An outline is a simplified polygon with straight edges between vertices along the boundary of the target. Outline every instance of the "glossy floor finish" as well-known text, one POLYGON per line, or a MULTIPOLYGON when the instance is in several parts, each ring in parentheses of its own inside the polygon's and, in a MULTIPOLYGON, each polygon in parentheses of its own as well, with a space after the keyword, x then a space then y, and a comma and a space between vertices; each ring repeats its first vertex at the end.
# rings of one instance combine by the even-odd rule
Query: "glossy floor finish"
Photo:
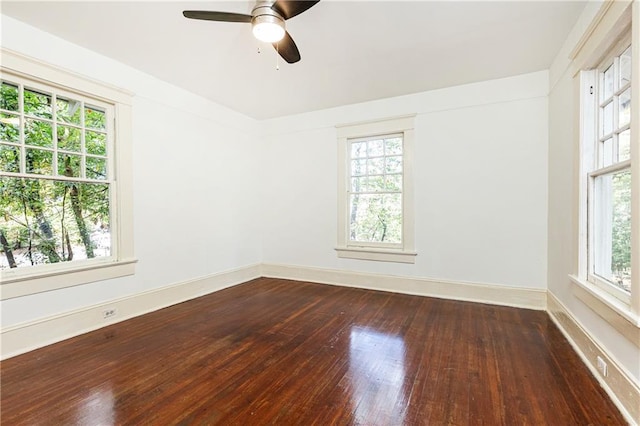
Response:
POLYGON ((583 425, 625 424, 623 418, 544 312, 263 278, 118 324, 1 362, 1 423, 8 425, 34 424, 61 425, 126 425, 207 424, 234 425, 583 425))

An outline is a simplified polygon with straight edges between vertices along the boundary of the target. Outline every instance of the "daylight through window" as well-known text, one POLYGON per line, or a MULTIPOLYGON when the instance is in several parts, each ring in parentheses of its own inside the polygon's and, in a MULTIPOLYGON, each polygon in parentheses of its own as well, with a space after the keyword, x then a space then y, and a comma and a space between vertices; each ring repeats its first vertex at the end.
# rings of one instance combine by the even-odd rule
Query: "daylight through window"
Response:
POLYGON ((627 300, 631 289, 631 91, 631 47, 627 44, 615 57, 604 62, 599 69, 593 83, 596 134, 593 139, 595 145, 592 149, 593 167, 589 174, 590 189, 589 194, 589 280, 617 296, 627 300))
POLYGON ((113 106, 90 98, 22 78, 13 77, 1 81, 0 116, 0 232, 1 251, 0 269, 25 268, 41 265, 108 257, 112 256, 111 218, 112 204, 111 150, 113 106))
POLYGON ((402 241, 402 230, 403 148, 403 134, 394 134, 361 139, 349 140, 350 150, 350 175, 349 206, 350 215, 349 228, 349 243, 401 245, 402 241))

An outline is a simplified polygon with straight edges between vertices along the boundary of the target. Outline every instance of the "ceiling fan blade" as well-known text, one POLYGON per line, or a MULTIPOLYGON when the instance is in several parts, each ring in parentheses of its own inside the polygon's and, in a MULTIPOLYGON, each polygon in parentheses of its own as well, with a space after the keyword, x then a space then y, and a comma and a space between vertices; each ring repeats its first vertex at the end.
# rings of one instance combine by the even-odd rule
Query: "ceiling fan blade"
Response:
POLYGON ((278 0, 270 7, 281 15, 285 20, 293 17, 307 10, 319 2, 321 0, 295 0, 291 1, 283 0, 278 0))
POLYGON ((243 14, 235 13, 222 12, 208 11, 200 11, 188 10, 183 12, 184 17, 192 19, 215 21, 229 22, 233 22, 250 23, 252 19, 252 16, 243 14))
POLYGON ((283 59, 290 64, 298 62, 301 58, 300 53, 295 43, 288 32, 285 32, 284 38, 278 42, 272 44, 283 59))

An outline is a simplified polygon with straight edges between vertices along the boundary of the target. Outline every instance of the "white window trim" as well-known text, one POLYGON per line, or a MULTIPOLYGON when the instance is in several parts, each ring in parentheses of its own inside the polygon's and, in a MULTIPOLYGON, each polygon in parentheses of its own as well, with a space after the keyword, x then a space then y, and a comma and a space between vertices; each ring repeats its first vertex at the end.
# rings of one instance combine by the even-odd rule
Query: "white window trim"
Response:
MULTIPOLYGON (((569 275, 573 293, 591 309, 618 331, 636 345, 640 346, 640 342, 637 337, 640 326, 640 238, 632 238, 632 271, 631 296, 621 300, 595 283, 589 281, 588 221, 589 162, 594 156, 591 148, 585 145, 586 140, 593 140, 596 130, 586 119, 595 106, 584 104, 581 94, 589 90, 589 86, 595 82, 595 72, 582 70, 597 70, 597 66, 613 53, 614 48, 629 40, 633 40, 632 45, 633 66, 632 71, 631 139, 632 207, 632 236, 640 235, 640 135, 638 118, 640 109, 640 67, 636 66, 640 55, 640 3, 636 1, 632 3, 624 2, 604 2, 599 14, 571 54, 573 72, 576 91, 579 95, 577 119, 577 144, 579 161, 577 165, 577 196, 576 200, 577 236, 576 241, 578 254, 575 265, 575 272, 569 275), (627 36, 631 24, 631 37, 627 36)), ((599 104, 594 98, 594 103, 599 104)))
POLYGON ((133 194, 132 161, 132 93, 57 67, 3 48, 0 52, 2 56, 2 65, 0 69, 0 76, 10 81, 12 75, 23 76, 41 83, 85 96, 89 96, 114 105, 115 120, 114 139, 116 148, 112 157, 116 165, 113 183, 117 197, 113 204, 115 210, 113 232, 117 258, 77 261, 24 269, 3 270, 0 277, 0 299, 2 300, 134 274, 136 260, 134 256, 133 235, 133 194))
MULTIPOLYGON (((612 64, 613 59, 632 42, 629 34, 616 43, 610 54, 601 62, 606 66, 601 66, 592 70, 582 71, 580 77, 581 129, 580 146, 581 144, 580 187, 583 194, 581 208, 587 213, 580 225, 585 236, 584 243, 581 243, 581 256, 585 257, 580 267, 580 275, 585 282, 591 283, 628 305, 630 301, 630 295, 610 283, 595 272, 596 258, 595 250, 587 250, 595 245, 595 233, 594 224, 596 208, 595 203, 588 201, 595 199, 595 181, 597 177, 631 169, 631 160, 616 162, 607 166, 599 166, 598 148, 601 146, 598 121, 602 119, 599 113, 601 102, 598 98, 601 73, 612 64), (593 120, 594 115, 598 120, 593 120)), ((615 123, 616 129, 607 137, 611 137, 618 129, 615 123)), ((630 125, 622 127, 626 130, 630 125)), ((617 123, 616 116, 613 121, 617 123)))
MULTIPOLYGON (((632 8, 632 38, 635 42, 632 46, 632 56, 633 60, 632 75, 631 134, 631 154, 632 164, 631 168, 632 178, 632 204, 631 208, 632 214, 632 220, 631 235, 640 236, 640 119, 640 66, 638 66, 640 57, 640 2, 634 1, 632 8)), ((632 239, 632 284, 631 307, 637 319, 640 316, 640 238, 637 237, 632 239)), ((636 323, 640 326, 640 320, 636 323)))
POLYGON ((412 163, 413 159, 414 129, 415 114, 363 122, 337 125, 338 151, 338 243, 335 249, 339 258, 405 263, 415 263, 415 256, 414 210, 413 169, 412 163), (348 204, 347 200, 349 160, 348 149, 350 139, 360 138, 394 133, 403 133, 403 189, 402 193, 403 207, 403 239, 401 247, 394 248, 384 247, 377 247, 373 244, 365 246, 348 243, 348 204))

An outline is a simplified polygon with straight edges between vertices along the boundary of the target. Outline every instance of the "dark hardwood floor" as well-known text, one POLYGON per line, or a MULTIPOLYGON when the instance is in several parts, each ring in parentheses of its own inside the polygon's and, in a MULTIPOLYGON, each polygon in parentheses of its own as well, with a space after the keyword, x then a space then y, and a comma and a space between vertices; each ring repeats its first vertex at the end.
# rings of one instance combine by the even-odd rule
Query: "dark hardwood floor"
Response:
POLYGON ((625 424, 624 420, 545 312, 263 278, 93 332, 1 362, 1 423, 8 425, 127 425, 210 424, 235 425, 588 425, 625 424))

